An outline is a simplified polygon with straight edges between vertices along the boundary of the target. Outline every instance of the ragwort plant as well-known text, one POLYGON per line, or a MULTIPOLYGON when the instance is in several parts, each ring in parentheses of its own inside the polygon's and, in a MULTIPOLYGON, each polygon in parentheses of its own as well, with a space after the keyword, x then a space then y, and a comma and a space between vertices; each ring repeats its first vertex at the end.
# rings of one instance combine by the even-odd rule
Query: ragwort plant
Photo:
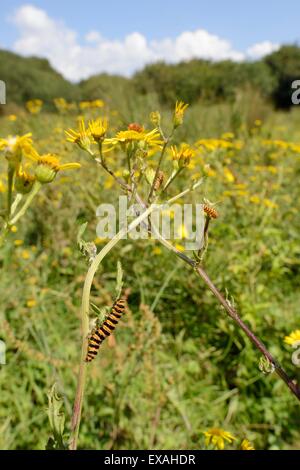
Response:
MULTIPOLYGON (((166 134, 162 127, 160 114, 156 112, 151 113, 150 118, 153 128, 148 130, 138 123, 131 123, 126 130, 121 130, 112 137, 108 137, 109 125, 107 118, 100 118, 89 121, 88 125, 82 120, 77 131, 70 129, 66 131, 67 139, 88 154, 91 162, 112 177, 131 202, 136 202, 143 209, 127 227, 123 227, 104 247, 98 254, 93 244, 82 241, 83 227, 79 237, 79 243, 83 252, 88 255, 90 265, 84 283, 81 310, 81 328, 82 342, 78 381, 71 426, 71 435, 68 447, 74 451, 77 447, 87 370, 88 366, 86 359, 91 343, 89 339, 89 315, 91 307, 90 293, 94 277, 102 261, 123 237, 137 227, 142 226, 155 234, 158 241, 174 256, 186 263, 205 283, 229 317, 240 327, 261 354, 260 369, 265 373, 276 372, 295 396, 300 400, 300 388, 288 375, 267 349, 260 339, 255 336, 248 326, 240 317, 228 295, 224 296, 213 283, 203 266, 206 251, 208 247, 209 229, 211 223, 219 214, 212 204, 203 197, 205 218, 204 235, 204 245, 193 253, 193 258, 186 255, 181 246, 177 246, 162 237, 157 228, 150 220, 151 213, 159 207, 172 203, 195 191, 201 186, 202 178, 195 179, 177 195, 170 195, 174 181, 180 180, 180 175, 187 171, 195 153, 195 148, 183 143, 177 146, 171 145, 174 134, 183 123, 185 113, 188 106, 182 102, 176 102, 170 133, 166 134), (111 156, 118 158, 119 166, 118 171, 113 171, 111 163, 111 156)), ((222 449, 225 441, 233 444, 234 438, 223 430, 214 429, 206 432, 206 444, 222 449)), ((103 322, 97 341, 91 346, 98 350, 100 343, 113 330, 103 322)), ((250 443, 244 441, 239 448, 249 450, 253 447, 250 443)), ((227 178, 233 177, 229 170, 227 178)), ((56 414, 59 423, 61 414, 56 414)))

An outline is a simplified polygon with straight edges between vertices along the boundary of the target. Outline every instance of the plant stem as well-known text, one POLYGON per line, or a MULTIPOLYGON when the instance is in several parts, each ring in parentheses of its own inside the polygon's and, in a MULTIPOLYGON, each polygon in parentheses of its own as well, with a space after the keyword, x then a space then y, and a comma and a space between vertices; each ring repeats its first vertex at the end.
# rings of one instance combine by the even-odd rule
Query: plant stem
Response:
POLYGON ((12 193, 13 181, 14 177, 15 169, 10 166, 9 165, 7 175, 8 179, 8 183, 7 202, 7 220, 9 220, 11 212, 12 198, 12 193))
POLYGON ((21 201, 23 197, 23 195, 19 193, 18 193, 14 201, 11 206, 11 216, 13 216, 17 209, 17 208, 21 201))
MULTIPOLYGON (((218 300, 230 317, 244 332, 250 340, 269 362, 273 365, 277 375, 281 378, 291 391, 298 399, 300 402, 300 389, 298 385, 294 383, 282 367, 271 354, 266 347, 254 334, 239 316, 237 312, 227 301, 211 280, 204 269, 195 261, 178 250, 170 243, 162 237, 156 227, 152 223, 152 229, 159 241, 169 250, 175 253, 175 255, 191 266, 195 271, 198 276, 202 278, 205 283, 218 300)), ((147 206, 143 200, 137 195, 137 200, 143 207, 147 206)), ((182 194, 187 192, 185 190, 182 194)), ((180 194, 175 197, 178 198, 180 194)), ((170 203, 171 199, 167 202, 170 203)))
POLYGON ((154 190, 155 183, 157 179, 165 153, 167 146, 169 142, 172 137, 174 129, 168 138, 164 138, 164 144, 161 153, 160 158, 158 163, 153 181, 151 187, 148 198, 148 202, 151 202, 154 190))
POLYGON ((25 213, 32 201, 35 196, 36 196, 42 185, 40 182, 36 181, 24 204, 18 213, 9 221, 9 225, 14 225, 25 213))
POLYGON ((194 261, 183 253, 179 251, 159 234, 159 232, 152 225, 152 229, 156 232, 156 235, 161 243, 168 249, 174 252, 181 259, 192 267, 193 267, 197 275, 202 278, 205 283, 231 318, 244 332, 257 349, 263 354, 274 367, 275 370, 278 375, 284 382, 295 396, 296 396, 300 402, 300 388, 295 384, 282 367, 271 354, 266 347, 254 334, 239 316, 237 312, 227 301, 211 280, 205 270, 194 261))
POLYGON ((233 319, 244 332, 250 340, 255 346, 268 360, 274 367, 276 372, 280 378, 284 381, 291 391, 298 399, 300 402, 300 388, 295 384, 282 367, 275 359, 268 350, 264 344, 260 341, 243 321, 239 316, 236 310, 231 306, 229 304, 221 293, 216 287, 211 280, 203 268, 198 265, 195 269, 197 274, 201 277, 212 292, 227 312, 229 316, 233 319))
POLYGON ((122 228, 107 244, 99 253, 91 264, 86 276, 83 289, 81 309, 81 318, 82 342, 81 355, 76 394, 71 425, 71 429, 70 450, 76 450, 77 446, 83 400, 86 378, 86 368, 87 364, 85 361, 88 343, 89 323, 90 292, 93 280, 96 272, 103 259, 120 240, 128 233, 136 227, 145 219, 146 219, 153 210, 158 208, 154 206, 150 206, 127 227, 122 228))
MULTIPOLYGON (((4 225, 2 231, 0 235, 0 248, 2 247, 6 239, 6 237, 10 230, 10 227, 16 223, 25 213, 41 186, 40 182, 35 182, 35 186, 33 188, 31 192, 28 196, 24 204, 20 210, 12 219, 7 221, 4 225)), ((11 216, 13 216, 22 198, 22 195, 18 194, 13 204, 10 205, 10 209, 9 211, 11 216)))
POLYGON ((178 170, 174 172, 174 174, 170 177, 162 191, 163 194, 173 182, 175 179, 180 173, 184 168, 179 168, 178 170))

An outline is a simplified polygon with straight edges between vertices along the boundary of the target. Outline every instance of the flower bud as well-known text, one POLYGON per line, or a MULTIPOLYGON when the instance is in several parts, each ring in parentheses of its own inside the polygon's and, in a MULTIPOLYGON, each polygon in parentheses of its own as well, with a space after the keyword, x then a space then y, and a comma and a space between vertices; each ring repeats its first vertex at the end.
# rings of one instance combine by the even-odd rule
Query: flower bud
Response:
POLYGON ((16 191, 21 194, 28 194, 31 190, 35 181, 35 177, 27 173, 22 171, 18 171, 15 178, 14 186, 16 191))
POLYGON ((155 111, 150 113, 150 121, 153 122, 151 123, 157 127, 159 127, 161 122, 161 116, 159 112, 157 111, 155 111))
POLYGON ((51 183, 54 180, 57 173, 55 169, 48 165, 43 163, 40 163, 36 168, 35 172, 35 176, 38 181, 43 184, 51 183))
POLYGON ((185 102, 179 101, 181 102, 176 102, 175 110, 173 120, 173 124, 175 129, 181 125, 182 125, 185 112, 188 106, 188 104, 183 103, 185 102))

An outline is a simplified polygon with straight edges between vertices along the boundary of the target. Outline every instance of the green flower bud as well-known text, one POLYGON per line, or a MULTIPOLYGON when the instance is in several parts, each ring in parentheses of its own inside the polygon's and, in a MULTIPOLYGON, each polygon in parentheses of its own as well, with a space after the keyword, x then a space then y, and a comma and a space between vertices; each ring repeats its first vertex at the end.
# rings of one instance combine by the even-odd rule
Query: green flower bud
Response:
POLYGON ((55 178, 57 171, 53 168, 50 166, 46 164, 39 164, 36 168, 35 172, 35 176, 38 181, 43 184, 51 183, 55 178))
POLYGON ((27 194, 31 191, 35 181, 35 177, 30 175, 25 172, 19 171, 16 175, 14 185, 16 191, 21 194, 27 194))

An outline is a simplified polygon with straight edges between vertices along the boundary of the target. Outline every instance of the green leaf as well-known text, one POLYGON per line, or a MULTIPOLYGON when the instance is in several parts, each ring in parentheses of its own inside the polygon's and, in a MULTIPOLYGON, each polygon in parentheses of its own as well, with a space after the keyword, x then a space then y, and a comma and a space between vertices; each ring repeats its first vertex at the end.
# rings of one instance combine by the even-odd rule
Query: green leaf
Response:
POLYGON ((86 230, 88 223, 89 222, 84 222, 80 227, 78 231, 77 238, 77 243, 81 251, 82 247, 85 243, 82 237, 83 237, 84 233, 86 230))
POLYGON ((49 439, 46 446, 46 449, 58 450, 62 450, 67 449, 67 445, 64 441, 63 436, 64 431, 65 417, 64 413, 61 409, 63 405, 63 397, 58 394, 56 387, 56 383, 55 382, 48 394, 48 405, 47 412, 50 425, 53 435, 49 439))
POLYGON ((88 258, 89 264, 91 264, 96 256, 97 254, 97 250, 96 245, 92 242, 85 242, 83 238, 83 236, 88 224, 86 221, 85 223, 80 226, 77 236, 77 243, 81 252, 84 256, 88 258))

